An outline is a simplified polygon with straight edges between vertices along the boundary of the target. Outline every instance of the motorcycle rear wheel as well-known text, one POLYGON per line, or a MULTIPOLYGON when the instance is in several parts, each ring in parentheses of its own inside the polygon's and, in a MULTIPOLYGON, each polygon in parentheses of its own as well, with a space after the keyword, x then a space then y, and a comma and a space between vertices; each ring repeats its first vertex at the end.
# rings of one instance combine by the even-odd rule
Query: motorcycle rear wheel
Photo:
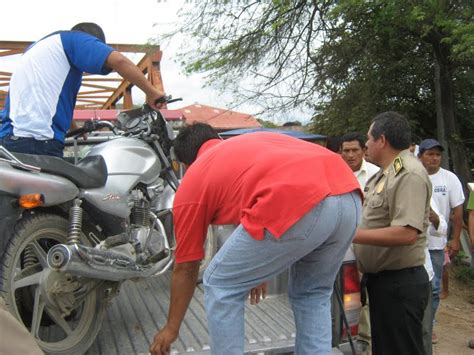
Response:
MULTIPOLYGON (((104 299, 105 288, 99 281, 77 277, 53 271, 48 268, 46 258, 49 249, 59 243, 66 243, 67 237, 68 221, 60 216, 49 214, 34 214, 20 220, 16 226, 15 231, 7 246, 3 259, 0 263, 0 293, 4 298, 12 314, 21 321, 34 337, 43 351, 49 354, 83 354, 92 344, 100 330, 106 306, 104 299)), ((81 239, 84 243, 90 245, 83 234, 81 239)))

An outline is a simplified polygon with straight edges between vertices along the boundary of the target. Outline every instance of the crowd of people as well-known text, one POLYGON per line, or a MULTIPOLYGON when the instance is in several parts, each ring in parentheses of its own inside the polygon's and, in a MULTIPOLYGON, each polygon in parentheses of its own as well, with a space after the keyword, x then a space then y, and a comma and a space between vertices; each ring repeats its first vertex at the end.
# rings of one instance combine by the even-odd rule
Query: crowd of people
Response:
MULTIPOLYGON (((397 112, 383 112, 372 119, 367 135, 351 133, 344 135, 336 154, 321 146, 274 133, 255 133, 222 141, 215 130, 207 124, 194 124, 183 128, 174 142, 176 158, 188 168, 174 200, 173 213, 177 246, 171 284, 171 295, 167 323, 158 331, 150 348, 151 354, 168 354, 177 336, 195 288, 207 230, 209 224, 237 224, 237 228, 212 260, 204 275, 205 301, 212 353, 231 355, 244 353, 244 304, 248 296, 257 304, 266 291, 266 282, 285 269, 290 269, 288 292, 296 323, 295 354, 331 354, 331 297, 334 281, 346 251, 352 244, 361 276, 363 308, 361 315, 358 349, 363 352, 371 348, 373 354, 432 354, 432 346, 437 340, 432 328, 440 300, 443 268, 459 250, 464 198, 462 186, 455 174, 441 167, 442 145, 434 139, 421 140, 416 157, 409 149, 412 142, 408 120, 397 112)), ((72 122, 72 112, 83 72, 105 74, 113 69, 146 92, 148 104, 156 108, 163 93, 152 87, 135 65, 106 44, 102 30, 96 24, 79 24, 71 30, 54 33, 35 43, 24 55, 18 70, 12 77, 0 134, 0 143, 13 152, 62 156, 64 137, 72 122), (22 99, 26 96, 39 99, 37 104, 22 99), (45 82, 31 83, 37 77, 49 78, 45 82), (47 66, 33 66, 39 59, 47 66), (31 70, 40 72, 33 76, 25 74, 31 70)), ((474 235, 474 197, 470 196, 468 207, 471 211, 470 233, 474 235)))

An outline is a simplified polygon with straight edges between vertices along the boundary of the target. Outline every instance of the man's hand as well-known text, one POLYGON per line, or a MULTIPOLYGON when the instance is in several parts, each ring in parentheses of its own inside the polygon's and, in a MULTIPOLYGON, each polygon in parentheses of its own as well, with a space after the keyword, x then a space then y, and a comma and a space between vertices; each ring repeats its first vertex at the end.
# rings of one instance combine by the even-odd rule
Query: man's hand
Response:
POLYGON ((166 94, 156 89, 153 90, 153 91, 148 94, 146 100, 147 100, 147 104, 155 110, 158 110, 164 108, 166 104, 166 102, 158 102, 166 96, 166 94))
POLYGON ((440 221, 438 214, 437 214, 431 209, 430 208, 429 221, 434 225, 435 229, 438 229, 440 221))
POLYGON ((254 305, 259 303, 260 299, 264 299, 266 298, 267 288, 267 282, 265 282, 261 284, 251 289, 251 290, 249 294, 250 300, 250 304, 254 305))
POLYGON ((453 239, 449 242, 448 247, 448 253, 450 258, 453 259, 458 253, 460 249, 460 241, 456 239, 453 239))
POLYGON ((170 354, 170 348, 172 343, 177 339, 178 335, 178 331, 176 331, 167 326, 165 326, 155 335, 154 340, 150 348, 150 353, 153 355, 165 355, 170 354))

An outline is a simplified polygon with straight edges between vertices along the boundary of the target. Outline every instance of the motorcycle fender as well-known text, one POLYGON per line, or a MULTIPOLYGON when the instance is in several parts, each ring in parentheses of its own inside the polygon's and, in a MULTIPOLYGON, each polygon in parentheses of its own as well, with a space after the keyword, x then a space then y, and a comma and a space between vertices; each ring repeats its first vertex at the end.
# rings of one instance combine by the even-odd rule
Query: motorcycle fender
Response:
POLYGON ((8 164, 0 163, 0 190, 13 195, 17 196, 34 193, 41 193, 44 197, 44 206, 50 206, 55 205, 69 201, 76 197, 80 190, 70 181, 64 178, 57 176, 41 172, 34 172, 26 171, 14 168, 8 164))

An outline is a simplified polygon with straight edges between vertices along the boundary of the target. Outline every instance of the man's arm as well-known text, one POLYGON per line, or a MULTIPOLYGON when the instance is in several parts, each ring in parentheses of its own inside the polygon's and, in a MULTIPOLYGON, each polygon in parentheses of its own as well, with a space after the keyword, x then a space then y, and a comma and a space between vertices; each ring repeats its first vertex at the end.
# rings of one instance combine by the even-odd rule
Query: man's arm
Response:
POLYGON ((390 227, 371 229, 357 228, 353 243, 371 245, 385 247, 401 246, 406 245, 411 245, 415 243, 418 237, 419 231, 411 226, 390 226, 390 227))
POLYGON ((460 241, 460 237, 462 229, 462 224, 463 204, 453 208, 452 227, 452 239, 449 245, 449 253, 450 257, 455 257, 459 251, 461 246, 460 241))
POLYGON ((468 229, 471 241, 471 246, 474 251, 474 210, 470 210, 469 213, 468 225, 468 229))
POLYGON ((159 109, 164 104, 155 104, 156 100, 157 100, 164 96, 164 93, 155 88, 146 78, 139 68, 130 60, 119 52, 117 51, 112 51, 106 60, 105 65, 119 73, 124 78, 138 87, 146 94, 148 105, 155 109, 159 109))
POLYGON ((155 335, 153 343, 150 347, 150 352, 154 355, 169 354, 171 345, 177 338, 179 334, 179 329, 185 315, 187 309, 194 293, 199 273, 200 260, 199 261, 187 262, 174 265, 171 283, 171 290, 170 305, 168 315, 167 324, 155 335))

